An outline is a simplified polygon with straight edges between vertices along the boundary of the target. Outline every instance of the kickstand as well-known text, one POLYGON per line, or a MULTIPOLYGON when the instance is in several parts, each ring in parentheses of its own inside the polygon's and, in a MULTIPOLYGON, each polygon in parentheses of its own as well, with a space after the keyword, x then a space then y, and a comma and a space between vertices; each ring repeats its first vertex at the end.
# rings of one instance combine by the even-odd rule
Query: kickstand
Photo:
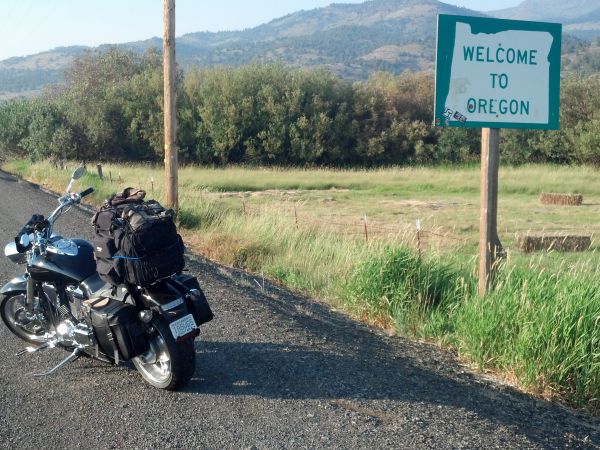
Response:
POLYGON ((76 348, 70 355, 53 368, 47 372, 46 373, 38 374, 33 374, 34 377, 44 377, 48 376, 52 374, 67 364, 73 361, 74 361, 80 357, 80 352, 81 352, 79 348, 76 348))

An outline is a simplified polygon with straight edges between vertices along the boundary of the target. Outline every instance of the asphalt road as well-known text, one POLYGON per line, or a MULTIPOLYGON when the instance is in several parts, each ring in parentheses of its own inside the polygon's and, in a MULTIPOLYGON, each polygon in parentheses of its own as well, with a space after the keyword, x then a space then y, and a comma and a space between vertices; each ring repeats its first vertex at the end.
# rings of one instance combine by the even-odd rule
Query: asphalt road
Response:
MULTIPOLYGON (((216 317, 204 327, 196 343, 197 365, 194 379, 183 392, 163 392, 146 385, 131 366, 112 366, 86 359, 76 361, 52 377, 37 380, 29 374, 49 368, 67 354, 59 350, 15 358, 14 354, 25 346, 2 325, 0 329, 0 449, 156 449, 229 448, 237 449, 322 448, 468 449, 515 448, 600 448, 600 421, 552 403, 538 400, 464 369, 451 353, 427 345, 387 336, 350 319, 315 300, 300 297, 242 272, 222 267, 194 257, 188 263, 192 273, 200 279, 216 317)), ((0 172, 0 233, 7 242, 33 212, 47 214, 55 206, 55 199, 32 186, 0 172)), ((90 214, 74 209, 62 217, 56 228, 65 236, 90 238, 90 214)), ((0 257, 0 283, 4 283, 24 269, 0 257)))

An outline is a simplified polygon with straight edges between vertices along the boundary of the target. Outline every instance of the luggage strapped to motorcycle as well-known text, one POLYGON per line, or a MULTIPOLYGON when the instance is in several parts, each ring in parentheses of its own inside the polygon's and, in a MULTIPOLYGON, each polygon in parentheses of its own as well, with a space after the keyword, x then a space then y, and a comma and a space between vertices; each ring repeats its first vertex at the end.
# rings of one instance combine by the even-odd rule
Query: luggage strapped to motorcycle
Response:
POLYGON ((125 282, 144 287, 182 271, 184 267, 184 246, 175 226, 173 210, 164 208, 154 200, 144 201, 145 191, 127 187, 123 192, 114 195, 104 203, 92 220, 95 229, 94 250, 97 261, 97 271, 104 281, 117 285, 125 282))

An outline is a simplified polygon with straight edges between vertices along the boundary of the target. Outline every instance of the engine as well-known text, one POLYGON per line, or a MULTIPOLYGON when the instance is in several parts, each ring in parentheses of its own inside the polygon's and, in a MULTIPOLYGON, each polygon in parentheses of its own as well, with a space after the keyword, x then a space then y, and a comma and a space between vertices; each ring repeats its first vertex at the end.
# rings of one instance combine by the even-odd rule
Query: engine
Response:
POLYGON ((56 328, 56 336, 62 344, 71 347, 75 347, 82 348, 94 346, 93 334, 94 336, 93 330, 84 322, 78 322, 74 323, 71 319, 65 319, 56 328))

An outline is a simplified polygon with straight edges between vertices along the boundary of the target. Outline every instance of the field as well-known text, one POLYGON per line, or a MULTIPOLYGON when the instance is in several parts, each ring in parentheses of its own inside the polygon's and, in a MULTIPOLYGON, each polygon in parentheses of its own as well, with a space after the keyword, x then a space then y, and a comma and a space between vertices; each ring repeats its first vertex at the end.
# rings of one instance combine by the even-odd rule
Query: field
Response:
MULTIPOLYGON (((285 227, 341 235, 363 243, 372 246, 377 246, 383 242, 394 243, 401 242, 417 248, 417 219, 420 223, 419 241, 423 252, 469 259, 477 254, 479 207, 479 172, 477 168, 395 168, 369 171, 249 169, 241 168, 215 169, 188 167, 180 171, 180 199, 182 225, 191 230, 199 227, 204 232, 195 237, 201 252, 209 255, 223 252, 210 242, 210 234, 225 231, 220 227, 211 227, 214 221, 220 222, 225 216, 234 216, 238 226, 246 226, 273 218, 285 227)), ((499 235, 509 254, 510 263, 529 263, 533 257, 522 255, 515 247, 517 237, 528 233, 597 235, 600 230, 600 180, 595 169, 587 167, 528 166, 517 168, 503 167, 500 172, 498 226, 499 235), (543 205, 539 198, 542 192, 581 193, 585 199, 581 207, 543 205)), ((86 181, 98 189, 94 200, 97 204, 112 193, 129 186, 142 187, 152 197, 163 200, 163 169, 144 166, 124 166, 104 165, 105 181, 100 183, 94 166, 86 181)), ((59 171, 49 165, 20 162, 9 165, 10 169, 52 189, 60 190, 68 179, 67 170, 59 171)), ((541 253, 533 255, 543 266, 568 265, 593 261, 597 244, 593 240, 592 251, 574 254, 541 253)), ((253 236, 236 232, 236 239, 239 243, 253 236)), ((244 266, 252 271, 261 268, 244 266)), ((231 265, 236 261, 224 259, 231 265)))
MULTIPOLYGON (((180 225, 188 246, 212 259, 247 270, 256 275, 247 282, 260 283, 263 276, 324 300, 364 320, 392 331, 432 340, 451 347, 482 370, 493 370, 529 390, 598 412, 600 388, 600 328, 600 296, 595 288, 600 278, 596 236, 600 230, 597 219, 600 212, 600 180, 592 167, 525 166, 517 168, 501 167, 498 222, 500 238, 508 252, 492 292, 484 300, 476 295, 479 182, 478 168, 393 168, 377 170, 296 170, 239 168, 213 169, 189 167, 180 170, 180 225), (523 254, 516 247, 517 237, 529 233, 591 235, 592 247, 586 252, 562 253, 554 251, 523 254), (542 192, 582 193, 582 206, 543 206, 539 198, 542 192)), ((162 200, 162 169, 145 166, 105 165, 103 180, 92 170, 78 187, 94 186, 98 191, 92 201, 97 205, 111 193, 128 186, 141 187, 158 200, 162 200)), ((17 161, 4 168, 55 190, 62 190, 68 181, 68 170, 58 170, 45 163, 17 161)))

